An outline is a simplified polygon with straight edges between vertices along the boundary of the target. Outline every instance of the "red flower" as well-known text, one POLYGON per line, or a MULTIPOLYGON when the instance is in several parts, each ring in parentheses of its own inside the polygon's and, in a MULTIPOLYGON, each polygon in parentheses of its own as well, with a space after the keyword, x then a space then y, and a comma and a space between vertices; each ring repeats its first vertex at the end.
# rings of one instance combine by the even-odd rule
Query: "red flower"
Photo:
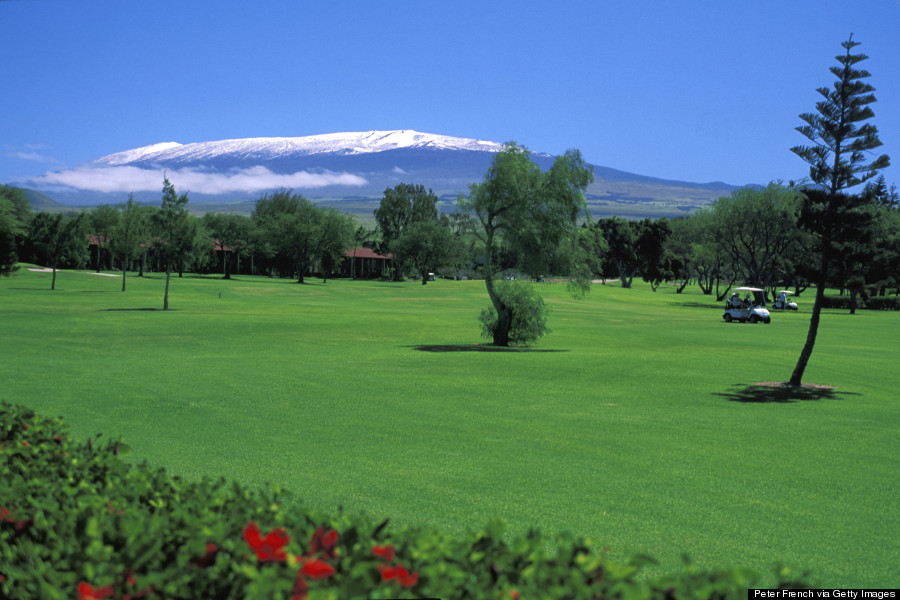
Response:
POLYGON ((309 554, 314 555, 322 552, 322 557, 332 559, 336 557, 336 549, 338 538, 338 532, 332 529, 326 534, 323 526, 319 526, 314 532, 310 543, 309 554))
POLYGON ((392 566, 378 565, 383 581, 388 582, 395 579, 402 587, 411 587, 416 584, 418 577, 418 572, 409 573, 407 569, 401 565, 392 566))
POLYGON ((58 435, 53 437, 54 443, 55 441, 58 445, 59 444, 62 442, 62 437, 58 435))
POLYGON ((284 561, 286 558, 286 552, 283 547, 291 540, 284 528, 279 527, 271 531, 263 539, 260 535, 260 530, 258 526, 255 522, 251 521, 243 530, 245 539, 257 556, 260 562, 269 562, 284 561))
POLYGON ((509 596, 514 600, 519 600, 520 596, 519 592, 515 589, 510 589, 509 592, 509 596))
POLYGON ((394 560, 395 554, 395 547, 391 545, 387 545, 381 546, 375 545, 372 551, 374 555, 378 556, 385 560, 389 562, 394 560))
POLYGON ((27 443, 28 442, 23 440, 22 442, 22 446, 24 447, 28 447, 30 445, 27 443))
POLYGON ((308 585, 303 577, 303 573, 302 569, 297 571, 297 579, 292 589, 291 600, 306 600, 308 595, 308 585))
POLYGON ((78 600, 103 600, 113 595, 113 590, 111 586, 105 586, 96 588, 85 582, 81 582, 78 586, 78 600))
POLYGON ((197 566, 201 568, 206 568, 214 564, 215 562, 218 551, 218 547, 213 543, 208 543, 206 547, 206 553, 200 558, 190 561, 190 564, 197 566))
POLYGON ((303 574, 315 580, 325 579, 335 574, 335 570, 333 566, 327 562, 316 558, 311 558, 303 563, 302 570, 303 574))

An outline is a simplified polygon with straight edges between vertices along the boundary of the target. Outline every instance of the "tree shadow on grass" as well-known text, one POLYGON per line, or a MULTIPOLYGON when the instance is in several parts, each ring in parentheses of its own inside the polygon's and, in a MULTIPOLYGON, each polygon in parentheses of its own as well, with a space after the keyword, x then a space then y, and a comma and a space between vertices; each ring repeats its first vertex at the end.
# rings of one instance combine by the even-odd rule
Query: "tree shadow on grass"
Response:
POLYGON ((743 384, 736 385, 728 392, 714 394, 734 402, 749 403, 793 403, 797 402, 841 399, 843 397, 860 395, 856 393, 839 391, 834 387, 812 384, 804 384, 798 388, 779 382, 765 382, 747 385, 743 384))
POLYGON ((440 345, 422 345, 406 346, 420 351, 436 353, 453 352, 500 352, 523 353, 539 353, 568 352, 568 350, 550 349, 540 349, 525 347, 501 347, 488 344, 471 344, 465 345, 444 344, 440 345))
POLYGON ((722 303, 718 302, 708 302, 686 301, 688 302, 672 303, 678 306, 689 308, 701 308, 718 309, 722 308, 722 303))
MULTIPOLYGON (((145 311, 162 311, 165 309, 155 308, 110 308, 106 309, 100 309, 101 312, 122 312, 145 311)), ((168 309, 168 311, 178 310, 176 309, 168 309)))

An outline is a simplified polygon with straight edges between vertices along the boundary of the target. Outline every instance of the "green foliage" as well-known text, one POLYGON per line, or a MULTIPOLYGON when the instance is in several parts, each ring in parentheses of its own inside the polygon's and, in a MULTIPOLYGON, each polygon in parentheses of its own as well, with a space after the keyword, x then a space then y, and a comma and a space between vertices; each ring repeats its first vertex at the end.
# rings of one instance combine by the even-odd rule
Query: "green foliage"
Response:
POLYGON ((485 245, 484 273, 486 288, 497 316, 493 331, 493 345, 508 346, 511 317, 495 290, 493 273, 495 244, 501 244, 508 253, 514 256, 523 270, 532 275, 548 273, 552 264, 563 271, 557 274, 573 277, 576 281, 570 288, 577 295, 582 295, 589 287, 590 268, 581 260, 583 247, 579 242, 578 219, 586 210, 583 192, 593 180, 593 168, 584 162, 579 151, 571 149, 555 160, 549 171, 544 172, 532 161, 528 150, 511 141, 494 158, 482 182, 470 186, 469 194, 458 199, 461 211, 473 214, 477 222, 474 233, 485 245))
POLYGON ((446 261, 451 260, 458 241, 449 228, 436 220, 413 221, 401 235, 392 242, 389 247, 396 260, 408 262, 421 277, 423 285, 427 283, 428 273, 444 265, 446 261))
MULTIPOLYGON (((550 331, 547 325, 547 319, 549 310, 544 301, 535 291, 534 284, 504 280, 495 285, 500 303, 510 315, 509 335, 509 341, 514 344, 528 345, 532 343, 550 331)), ((492 306, 483 309, 479 318, 482 325, 482 336, 487 339, 493 339, 498 326, 498 314, 492 306)))
POLYGON ((0 185, 0 277, 8 276, 19 268, 17 264, 19 259, 18 248, 20 239, 24 236, 29 218, 29 202, 23 189, 5 185, 0 185))
MULTIPOLYGON (((129 450, 121 439, 79 442, 71 439, 60 419, 45 419, 27 408, 0 402, 0 477, 5 484, 0 496, 0 596, 11 599, 88 597, 88 591, 119 597, 220 598, 399 598, 426 597, 485 599, 531 597, 571 599, 605 597, 654 598, 734 598, 759 581, 759 575, 745 568, 703 571, 686 561, 681 572, 648 578, 642 570, 656 561, 640 555, 614 562, 593 541, 564 534, 549 538, 535 531, 509 539, 504 521, 494 519, 482 529, 456 538, 426 527, 389 531, 387 518, 379 523, 365 516, 325 515, 305 510, 293 495, 277 487, 257 491, 216 478, 190 482, 145 464, 131 465, 118 458, 129 450)), ((806 587, 779 571, 781 586, 806 587)))
POLYGON ((794 266, 787 260, 794 255, 792 248, 798 245, 802 239, 798 230, 798 219, 801 201, 801 193, 778 182, 772 182, 763 189, 745 188, 735 191, 728 197, 721 198, 710 208, 712 235, 715 242, 730 262, 730 268, 744 284, 771 289, 793 272, 794 266))
POLYGON ((778 560, 838 587, 877 587, 900 560, 898 521, 883 518, 896 510, 896 456, 900 455, 900 409, 895 401, 897 312, 859 311, 856 317, 825 310, 828 334, 821 339, 808 381, 835 386, 834 395, 788 403, 731 399, 733 388, 789 375, 792 351, 805 336, 812 294, 800 293, 799 312, 775 313, 765 329, 723 326, 720 306, 694 287, 677 296, 670 285, 654 293, 639 279, 629 291, 610 281, 575 302, 559 282, 534 285, 550 308, 553 333, 527 348, 500 349, 481 344, 477 315, 485 304, 483 282, 438 280, 427 285, 340 280, 328 285, 296 286, 289 280, 247 276, 231 281, 186 274, 178 286, 179 311, 152 311, 164 282, 158 273, 129 280, 129 294, 118 293, 119 280, 82 271, 60 271, 60 292, 46 293, 49 275, 23 268, 0 291, 3 328, 0 337, 0 399, 24 404, 45 415, 63 415, 77 438, 123 435, 134 451, 124 459, 149 462, 189 480, 221 476, 254 487, 277 481, 294 489, 309 509, 329 514, 366 512, 391 518, 391 528, 428 525, 457 538, 498 514, 509 522, 509 536, 565 530, 602 541, 615 563, 635 552, 648 552, 661 563, 641 569, 645 577, 679 571, 683 551, 704 571, 743 565, 767 575, 766 588, 776 585, 770 566, 778 560))
POLYGON ((318 207, 301 195, 281 190, 258 200, 252 219, 259 230, 267 256, 273 257, 283 272, 296 273, 299 284, 303 283, 305 275, 318 262, 328 267, 337 263, 336 257, 351 243, 353 232, 352 219, 333 208, 318 207))
POLYGON ((858 125, 874 116, 874 112, 868 105, 876 101, 874 87, 861 80, 872 76, 867 71, 854 66, 868 58, 865 54, 851 54, 852 49, 861 44, 853 41, 852 36, 841 44, 847 53, 835 57, 839 64, 830 68, 831 73, 837 78, 831 89, 827 87, 818 88, 817 92, 824 98, 816 104, 817 113, 804 113, 799 116, 806 124, 795 129, 814 143, 810 146, 795 146, 790 149, 810 165, 810 178, 833 194, 845 188, 851 188, 872 178, 881 170, 891 165, 888 155, 882 155, 869 162, 869 152, 882 145, 875 126, 871 124, 858 125))
POLYGON ((840 215, 852 213, 855 203, 852 196, 840 194, 841 190, 854 187, 876 176, 879 170, 890 166, 889 155, 880 155, 869 163, 869 153, 882 145, 875 126, 870 123, 860 124, 874 117, 870 104, 876 101, 873 87, 861 80, 871 77, 869 73, 854 66, 868 58, 862 54, 851 54, 852 49, 860 44, 851 37, 841 44, 847 54, 835 57, 840 65, 829 68, 837 79, 832 88, 822 87, 817 90, 825 99, 816 104, 817 113, 804 113, 799 116, 807 125, 795 128, 812 142, 812 146, 795 146, 790 149, 810 165, 810 178, 822 188, 824 198, 805 203, 803 209, 806 214, 817 213, 821 219, 807 219, 807 228, 818 241, 821 266, 813 276, 817 282, 817 292, 813 307, 807 339, 790 380, 791 385, 799 386, 816 341, 825 287, 827 283, 833 242, 844 242, 837 233, 836 229, 842 228, 846 231, 851 228, 839 221, 840 215))
POLYGON ((447 239, 441 237, 439 245, 424 237, 435 232, 431 229, 427 232, 420 227, 412 231, 413 224, 429 222, 438 223, 437 196, 431 189, 427 190, 421 185, 401 183, 393 188, 386 189, 378 208, 374 212, 377 228, 381 235, 380 248, 383 254, 392 253, 398 254, 394 259, 394 278, 399 281, 403 276, 404 263, 408 260, 414 261, 413 267, 421 273, 421 262, 433 262, 433 258, 442 258, 447 252, 444 248, 447 239), (440 254, 434 254, 440 248, 440 254))
POLYGON ((55 291, 56 269, 61 264, 70 263, 80 267, 87 259, 87 213, 81 213, 74 217, 68 217, 62 214, 36 213, 30 222, 28 238, 34 250, 36 258, 53 269, 54 276, 51 283, 51 289, 55 291))

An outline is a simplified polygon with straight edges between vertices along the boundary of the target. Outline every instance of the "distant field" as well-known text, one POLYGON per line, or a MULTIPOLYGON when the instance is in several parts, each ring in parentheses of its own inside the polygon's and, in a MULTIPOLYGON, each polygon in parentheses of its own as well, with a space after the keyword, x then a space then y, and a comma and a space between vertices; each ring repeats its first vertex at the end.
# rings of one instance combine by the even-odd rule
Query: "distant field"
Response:
POLYGON ((571 300, 561 284, 537 284, 550 307, 552 332, 532 348, 499 352, 479 339, 478 312, 488 303, 483 282, 383 283, 339 280, 305 285, 264 278, 172 278, 169 312, 161 312, 164 279, 130 277, 125 294, 118 279, 85 272, 60 272, 56 292, 49 291, 49 274, 23 270, 0 282, 0 400, 22 403, 48 415, 63 415, 78 437, 124 435, 136 460, 147 460, 189 478, 218 474, 256 485, 275 481, 298 492, 311 508, 389 515, 395 525, 427 524, 458 533, 501 515, 515 532, 568 530, 600 540, 614 557, 636 552, 654 555, 666 570, 677 568, 684 552, 702 567, 744 565, 769 573, 777 561, 811 574, 824 587, 897 587, 900 550, 898 355, 900 331, 896 312, 826 312, 805 381, 834 386, 793 401, 752 386, 755 382, 787 380, 805 338, 812 293, 800 296, 800 313, 774 313, 771 325, 724 324, 719 304, 698 292, 597 285, 585 300, 571 300))

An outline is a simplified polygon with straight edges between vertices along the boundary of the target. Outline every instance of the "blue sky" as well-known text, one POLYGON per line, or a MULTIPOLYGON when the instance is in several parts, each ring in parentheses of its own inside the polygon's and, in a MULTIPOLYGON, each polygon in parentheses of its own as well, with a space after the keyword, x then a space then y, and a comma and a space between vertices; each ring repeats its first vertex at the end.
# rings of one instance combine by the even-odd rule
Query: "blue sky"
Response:
POLYGON ((889 185, 900 181, 900 0, 656 1, 364 1, 236 0, 0 0, 0 182, 22 182, 116 152, 165 141, 190 142, 261 136, 299 136, 346 131, 403 129, 504 142, 512 139, 536 151, 559 153, 577 147, 591 163, 646 175, 699 182, 756 183, 804 178, 809 168, 788 149, 806 140, 794 129, 820 98, 814 89, 834 83, 829 69, 850 33, 870 59, 860 65, 871 72, 878 102, 872 105, 883 148, 898 164, 884 172, 889 185))

